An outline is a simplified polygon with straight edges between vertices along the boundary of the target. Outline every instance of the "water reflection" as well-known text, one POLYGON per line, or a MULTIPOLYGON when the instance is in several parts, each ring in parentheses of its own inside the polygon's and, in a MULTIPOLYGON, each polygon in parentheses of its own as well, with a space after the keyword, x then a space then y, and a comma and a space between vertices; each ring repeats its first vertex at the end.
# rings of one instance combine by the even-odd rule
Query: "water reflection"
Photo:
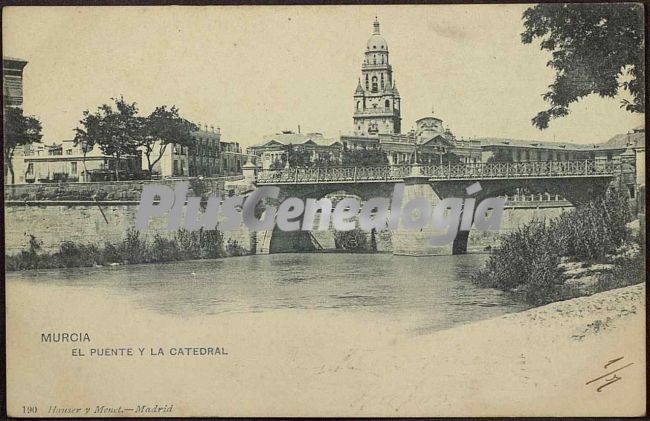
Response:
POLYGON ((107 295, 127 297, 135 306, 165 314, 184 316, 238 312, 261 312, 278 309, 328 310, 346 312, 362 312, 380 317, 412 319, 413 329, 424 332, 448 327, 463 323, 492 317, 526 308, 498 291, 478 288, 469 282, 469 275, 484 263, 485 255, 426 257, 408 257, 383 254, 277 254, 215 260, 83 269, 11 273, 7 274, 8 279, 38 283, 45 282, 67 288, 93 288, 103 290, 107 295))

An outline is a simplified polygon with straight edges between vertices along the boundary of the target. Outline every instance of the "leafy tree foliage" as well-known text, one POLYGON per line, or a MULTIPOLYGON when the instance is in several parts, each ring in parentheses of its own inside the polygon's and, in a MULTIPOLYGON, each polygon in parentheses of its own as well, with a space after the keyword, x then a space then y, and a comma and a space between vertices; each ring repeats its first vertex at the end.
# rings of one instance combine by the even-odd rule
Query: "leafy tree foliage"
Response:
POLYGON ((532 120, 533 124, 540 129, 547 128, 550 120, 568 115, 570 105, 591 94, 612 98, 622 89, 628 91, 633 97, 633 101, 623 100, 621 107, 631 112, 645 112, 645 99, 644 25, 643 6, 639 3, 545 3, 528 8, 523 15, 525 31, 521 34, 522 43, 529 44, 539 37, 542 49, 551 52, 553 58, 546 64, 556 71, 555 80, 543 97, 550 104, 550 108, 537 114, 532 120))
POLYGON ((290 168, 299 168, 312 167, 316 164, 311 159, 311 155, 309 151, 300 146, 294 146, 293 144, 289 144, 284 147, 284 152, 279 159, 276 159, 270 166, 271 169, 282 169, 286 167, 288 158, 290 168))
POLYGON ((81 126, 76 128, 75 143, 98 145, 104 154, 115 158, 116 163, 115 168, 116 180, 119 180, 119 167, 121 157, 128 155, 135 155, 143 134, 142 124, 137 115, 138 109, 135 103, 128 103, 122 98, 110 98, 114 101, 115 111, 111 105, 103 104, 93 115, 88 111, 83 112, 83 118, 80 122, 81 126))
POLYGON ((293 168, 298 167, 309 167, 313 166, 311 158, 310 152, 305 149, 301 147, 295 147, 291 143, 286 147, 289 164, 289 166, 293 168))
POLYGON ((384 151, 377 149, 345 149, 342 154, 342 166, 378 166, 387 165, 388 163, 387 155, 384 151))
POLYGON ((146 158, 149 172, 151 174, 156 163, 160 161, 169 145, 174 144, 190 148, 194 146, 192 131, 198 130, 198 127, 192 123, 180 117, 177 107, 159 106, 150 115, 142 120, 144 132, 140 140, 140 145, 146 158))
POLYGON ((81 144, 84 155, 84 168, 86 153, 92 150, 95 146, 99 146, 104 154, 114 157, 118 164, 115 168, 116 177, 119 181, 119 162, 121 157, 128 155, 136 155, 138 148, 142 149, 145 156, 150 175, 154 166, 163 156, 169 144, 177 144, 183 146, 193 146, 191 132, 198 129, 194 124, 180 117, 176 107, 159 106, 148 117, 139 117, 136 103, 128 103, 121 97, 112 99, 115 106, 105 104, 99 107, 96 112, 84 111, 80 126, 75 129, 75 145, 81 144))
POLYGON ((508 149, 497 149, 493 152, 495 153, 487 159, 487 163, 496 162, 512 162, 513 160, 513 155, 512 150, 508 149))
POLYGON ((24 116, 21 109, 7 107, 4 111, 4 137, 3 141, 4 149, 4 176, 6 181, 9 171, 11 174, 11 183, 15 184, 15 176, 12 164, 13 155, 17 147, 40 142, 42 138, 41 132, 42 128, 40 121, 36 117, 30 116, 24 116))

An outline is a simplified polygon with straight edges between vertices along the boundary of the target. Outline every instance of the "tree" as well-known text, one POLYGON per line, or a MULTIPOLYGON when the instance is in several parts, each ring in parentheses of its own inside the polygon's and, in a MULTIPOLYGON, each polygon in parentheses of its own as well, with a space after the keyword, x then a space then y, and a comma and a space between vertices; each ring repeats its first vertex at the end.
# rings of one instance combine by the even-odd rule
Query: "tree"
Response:
POLYGON ((284 169, 287 165, 287 159, 289 163, 288 166, 291 168, 298 168, 311 167, 315 164, 311 160, 311 153, 300 146, 294 146, 293 144, 289 144, 284 147, 284 151, 278 160, 277 157, 270 167, 270 168, 275 170, 284 169))
POLYGON ((512 162, 513 160, 513 155, 512 150, 508 149, 501 149, 499 148, 494 151, 493 155, 488 158, 486 162, 488 163, 495 162, 512 162))
POLYGON ((180 117, 178 110, 175 106, 168 108, 165 106, 156 107, 150 115, 142 120, 143 128, 143 136, 140 137, 140 146, 143 147, 148 166, 149 174, 152 174, 153 168, 162 158, 169 144, 174 144, 186 147, 192 147, 194 144, 192 135, 192 131, 198 130, 198 127, 192 123, 180 117))
POLYGON ((295 148, 293 144, 289 144, 286 148, 289 163, 289 167, 295 168, 298 167, 311 167, 313 164, 311 160, 311 156, 310 152, 301 147, 296 147, 295 148))
POLYGON ((86 165, 86 159, 87 153, 93 150, 96 142, 95 138, 88 135, 88 132, 94 133, 98 130, 97 126, 100 121, 99 117, 95 114, 92 114, 87 110, 83 112, 83 118, 80 122, 82 127, 75 128, 74 146, 79 146, 80 144, 83 153, 82 164, 84 168, 84 181, 88 181, 88 173, 86 165))
POLYGON ((286 159, 277 159, 277 158, 271 163, 270 168, 270 169, 275 170, 280 170, 284 168, 285 166, 286 165, 282 162, 287 160, 286 159))
POLYGON ((360 167, 367 166, 382 166, 388 164, 388 160, 385 152, 378 149, 345 149, 342 154, 342 166, 356 166, 360 167))
POLYGON ((40 142, 42 138, 42 126, 40 122, 36 117, 23 115, 22 110, 15 108, 7 107, 4 111, 4 177, 6 181, 8 172, 11 172, 11 184, 15 184, 15 176, 12 161, 13 155, 17 147, 40 142))
POLYGON ((143 125, 141 119, 137 117, 138 108, 135 103, 128 103, 122 98, 110 98, 114 101, 116 110, 113 110, 112 105, 102 104, 92 116, 89 111, 84 111, 84 118, 80 121, 81 127, 76 128, 76 141, 80 142, 86 140, 87 144, 98 145, 104 154, 115 158, 116 163, 115 168, 116 181, 120 179, 119 175, 120 159, 126 155, 135 155, 144 135, 143 125))
POLYGON ((628 91, 633 97, 633 101, 623 100, 621 106, 631 112, 645 113, 644 17, 642 4, 637 3, 545 3, 528 8, 523 14, 525 31, 521 34, 522 43, 529 44, 539 37, 542 49, 552 53, 552 58, 546 65, 556 71, 555 80, 543 97, 551 105, 548 110, 540 112, 532 119, 532 123, 541 130, 547 128, 550 120, 568 115, 570 105, 591 94, 612 98, 622 89, 628 91))
POLYGON ((321 154, 318 158, 316 164, 319 167, 329 167, 335 164, 331 154, 329 153, 325 153, 327 154, 321 154))

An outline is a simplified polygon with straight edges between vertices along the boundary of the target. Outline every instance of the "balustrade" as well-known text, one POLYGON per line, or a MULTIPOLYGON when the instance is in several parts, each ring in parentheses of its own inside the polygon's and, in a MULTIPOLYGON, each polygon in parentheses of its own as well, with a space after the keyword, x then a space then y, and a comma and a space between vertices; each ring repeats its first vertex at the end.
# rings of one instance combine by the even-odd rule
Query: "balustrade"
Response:
POLYGON ((608 161, 581 160, 577 161, 538 161, 475 163, 455 164, 425 165, 406 165, 363 167, 327 167, 305 168, 290 168, 275 170, 264 170, 257 172, 257 184, 287 184, 326 183, 400 181, 407 177, 415 175, 428 177, 431 181, 444 180, 463 180, 534 178, 551 178, 597 176, 612 176, 620 171, 620 161, 608 161))

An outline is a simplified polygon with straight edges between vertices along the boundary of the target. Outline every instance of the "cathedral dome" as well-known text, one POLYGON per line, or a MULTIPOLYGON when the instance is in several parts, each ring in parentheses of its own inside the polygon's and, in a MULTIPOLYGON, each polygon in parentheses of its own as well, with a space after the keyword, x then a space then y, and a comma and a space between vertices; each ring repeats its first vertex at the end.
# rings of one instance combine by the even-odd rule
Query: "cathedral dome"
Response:
POLYGON ((375 19, 373 26, 373 33, 369 39, 367 43, 367 51, 388 51, 387 43, 383 36, 380 35, 379 22, 375 19))

